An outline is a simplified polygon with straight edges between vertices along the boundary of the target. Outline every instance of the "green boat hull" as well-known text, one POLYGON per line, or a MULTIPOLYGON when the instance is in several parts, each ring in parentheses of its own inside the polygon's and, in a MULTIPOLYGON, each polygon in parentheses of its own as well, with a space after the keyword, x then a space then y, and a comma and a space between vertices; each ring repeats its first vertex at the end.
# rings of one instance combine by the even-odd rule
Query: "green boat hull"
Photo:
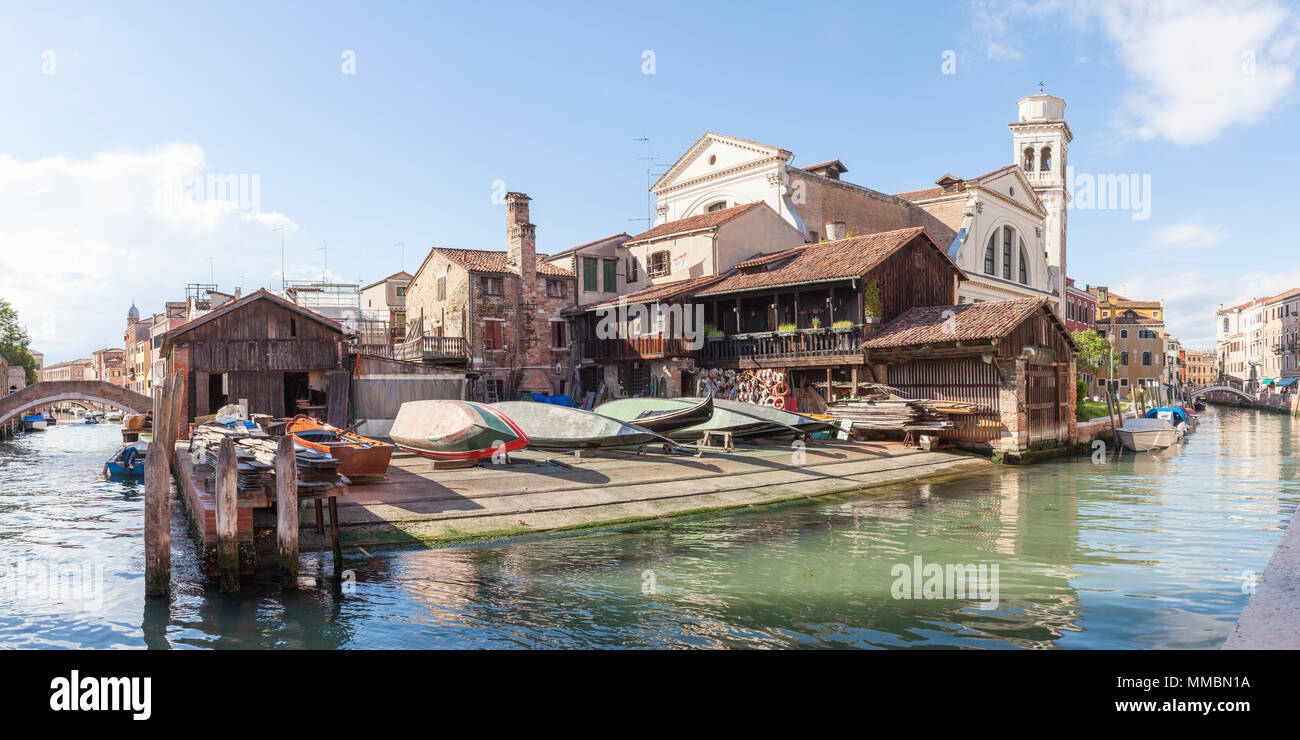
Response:
MULTIPOLYGON (((787 433, 792 431, 789 427, 747 413, 721 408, 715 405, 712 418, 707 422, 669 432, 666 436, 679 440, 696 440, 701 438, 706 431, 730 432, 737 437, 751 437, 787 433)), ((645 411, 672 411, 695 405, 700 399, 631 398, 611 401, 594 408, 595 413, 636 424, 635 418, 645 411)))

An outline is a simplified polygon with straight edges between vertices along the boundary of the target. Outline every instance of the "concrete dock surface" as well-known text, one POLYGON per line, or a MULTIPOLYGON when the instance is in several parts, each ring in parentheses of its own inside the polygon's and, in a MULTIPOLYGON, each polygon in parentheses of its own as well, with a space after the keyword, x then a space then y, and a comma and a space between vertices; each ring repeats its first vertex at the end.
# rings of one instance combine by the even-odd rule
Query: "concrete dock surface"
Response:
MULTIPOLYGON (((394 455, 387 480, 354 484, 338 503, 343 547, 433 544, 521 536, 532 533, 605 525, 789 501, 988 469, 993 464, 983 457, 953 452, 925 452, 893 442, 827 442, 810 444, 802 453, 786 444, 739 447, 734 453, 708 451, 701 457, 654 452, 641 456, 632 451, 602 451, 593 457, 579 458, 570 453, 527 450, 511 454, 509 464, 436 471, 430 459, 399 451, 394 455)), ((301 533, 303 550, 328 550, 328 540, 314 531, 314 518, 305 514, 301 533)))

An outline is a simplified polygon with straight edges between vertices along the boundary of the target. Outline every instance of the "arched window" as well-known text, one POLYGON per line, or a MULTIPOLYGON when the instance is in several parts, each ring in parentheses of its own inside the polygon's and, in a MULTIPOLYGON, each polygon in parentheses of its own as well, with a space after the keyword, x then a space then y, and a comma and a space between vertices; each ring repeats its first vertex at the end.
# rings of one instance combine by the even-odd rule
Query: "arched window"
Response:
POLYGON ((1023 154, 1023 167, 1024 171, 1029 172, 1033 171, 1034 165, 1034 151, 1032 147, 1025 147, 1023 154))
MULTIPOLYGON (((1019 266, 1018 279, 1021 284, 1028 285, 1028 264, 1026 247, 1022 238, 1019 243, 1019 266)), ((1070 308, 1073 309, 1073 303, 1070 308)))
POLYGON ((727 205, 725 200, 721 201, 718 201, 707 206, 705 210, 709 212, 719 211, 725 209, 727 205))
POLYGON ((998 233, 995 231, 990 237, 986 249, 984 257, 984 274, 995 275, 995 240, 998 233))
POLYGON ((1152 356, 1151 352, 1147 351, 1143 352, 1142 359, 1142 364, 1145 366, 1150 366, 1152 363, 1152 356))
POLYGON ((1004 226, 1002 229, 1003 238, 1002 243, 1002 277, 1007 280, 1012 280, 1012 248, 1014 232, 1010 227, 1004 226))
POLYGON ((1120 357, 1121 365, 1126 366, 1129 364, 1129 355, 1127 351, 1122 351, 1120 357))
POLYGON ((1044 172, 1051 171, 1052 167, 1052 152, 1050 147, 1044 147, 1041 152, 1040 157, 1039 169, 1044 172))

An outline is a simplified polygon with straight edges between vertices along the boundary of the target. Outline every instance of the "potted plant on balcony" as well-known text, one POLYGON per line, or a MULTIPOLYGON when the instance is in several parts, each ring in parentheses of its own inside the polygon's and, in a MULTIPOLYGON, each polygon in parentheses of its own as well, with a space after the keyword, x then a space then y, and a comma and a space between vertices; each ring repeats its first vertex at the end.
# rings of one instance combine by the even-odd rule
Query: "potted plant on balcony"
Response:
POLYGON ((852 331, 855 327, 854 323, 850 320, 836 320, 831 328, 834 333, 847 333, 852 331))
POLYGON ((810 329, 806 330, 811 334, 817 334, 824 333, 825 330, 822 325, 822 319, 818 316, 813 316, 810 321, 810 329))
POLYGON ((725 338, 725 335, 723 331, 710 324, 704 324, 703 329, 703 333, 706 341, 719 341, 725 338))
POLYGON ((873 281, 863 286, 863 322, 868 325, 875 326, 881 324, 883 313, 883 308, 880 296, 880 288, 877 282, 873 281))
POLYGON ((797 334, 797 326, 792 321, 787 323, 783 323, 778 326, 778 333, 785 336, 797 334))

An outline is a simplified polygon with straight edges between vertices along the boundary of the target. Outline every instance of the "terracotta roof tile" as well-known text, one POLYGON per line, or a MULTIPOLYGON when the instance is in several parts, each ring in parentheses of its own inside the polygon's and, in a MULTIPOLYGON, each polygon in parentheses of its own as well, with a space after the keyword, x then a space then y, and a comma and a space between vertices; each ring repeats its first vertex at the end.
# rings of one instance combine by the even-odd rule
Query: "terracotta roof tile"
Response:
MULTIPOLYGON (((459 266, 471 271, 506 274, 511 272, 507 265, 507 253, 502 251, 441 248, 436 246, 432 251, 440 254, 459 266)), ((537 274, 558 277, 573 277, 573 271, 544 261, 548 255, 537 254, 537 274)))
POLYGON ((691 294, 723 279, 721 276, 705 276, 701 277, 653 285, 615 299, 591 305, 580 307, 580 311, 593 310, 598 308, 617 305, 621 302, 628 304, 660 302, 681 296, 691 294))
POLYGON ((661 224, 628 240, 625 244, 629 245, 638 242, 661 238, 676 234, 713 228, 720 226, 756 208, 767 207, 765 202, 760 201, 729 208, 704 213, 682 219, 661 224))
POLYGON ((863 348, 884 348, 1001 338, 1005 336, 1032 314, 1049 305, 1046 298, 1025 298, 1016 300, 987 302, 950 306, 918 307, 910 309, 883 327, 863 344, 863 348))
POLYGON ((864 275, 889 256, 919 236, 924 236, 951 265, 955 273, 962 274, 960 270, 933 241, 921 226, 897 230, 808 245, 763 257, 753 258, 741 264, 758 265, 784 255, 795 255, 790 262, 770 271, 751 273, 734 273, 716 285, 699 292, 701 296, 856 277, 864 275))

